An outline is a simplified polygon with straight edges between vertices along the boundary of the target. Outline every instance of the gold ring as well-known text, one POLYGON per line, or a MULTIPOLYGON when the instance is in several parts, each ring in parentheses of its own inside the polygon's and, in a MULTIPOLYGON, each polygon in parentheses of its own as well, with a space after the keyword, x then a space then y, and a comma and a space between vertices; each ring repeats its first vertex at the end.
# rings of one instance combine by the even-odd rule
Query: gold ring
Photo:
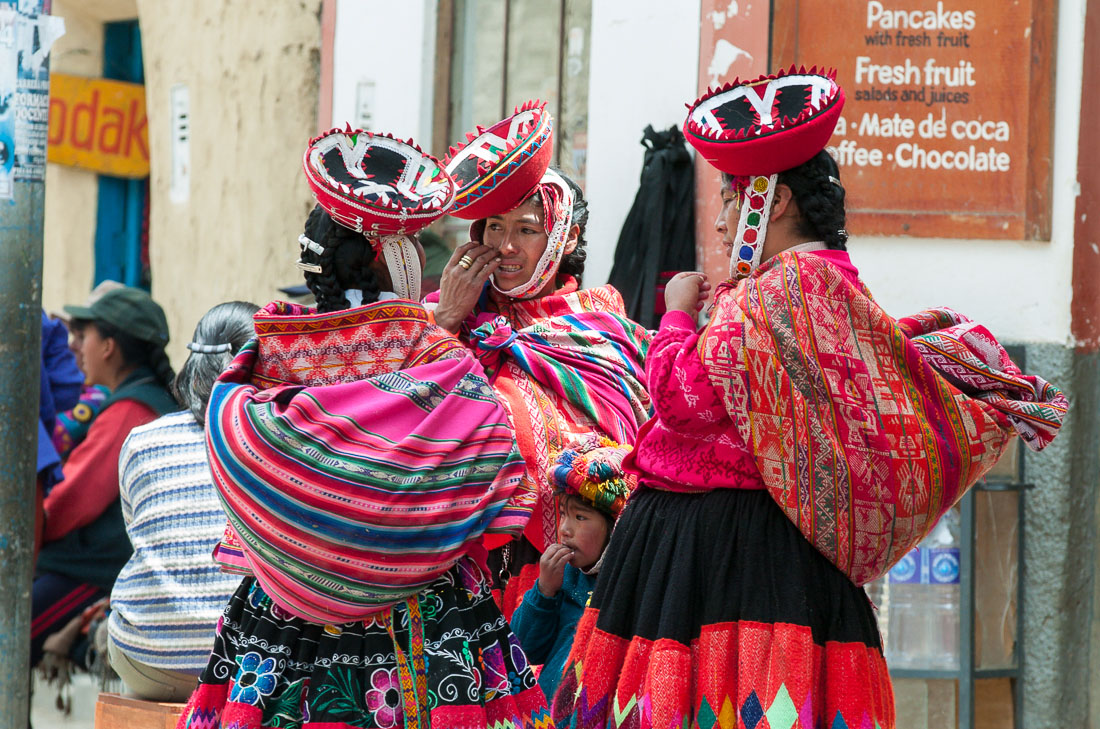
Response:
POLYGON ((473 259, 467 255, 465 255, 457 262, 459 266, 466 270, 469 270, 473 263, 473 259))

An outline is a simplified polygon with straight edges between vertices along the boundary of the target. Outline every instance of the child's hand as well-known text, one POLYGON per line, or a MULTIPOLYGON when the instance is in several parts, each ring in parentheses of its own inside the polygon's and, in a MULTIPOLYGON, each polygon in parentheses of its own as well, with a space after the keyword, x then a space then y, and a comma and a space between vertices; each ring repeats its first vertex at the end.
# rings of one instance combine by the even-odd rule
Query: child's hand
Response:
POLYGON ((538 582, 539 591, 546 597, 554 597, 562 586, 565 565, 571 561, 574 554, 572 549, 561 544, 552 544, 544 551, 539 564, 540 568, 538 582))

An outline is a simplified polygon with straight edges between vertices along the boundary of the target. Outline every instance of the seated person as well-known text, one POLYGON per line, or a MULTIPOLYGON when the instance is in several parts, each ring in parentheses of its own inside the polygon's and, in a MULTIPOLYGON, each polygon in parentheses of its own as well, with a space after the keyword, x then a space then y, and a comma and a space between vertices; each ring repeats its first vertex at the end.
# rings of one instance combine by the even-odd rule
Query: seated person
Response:
POLYGON ((525 594, 510 623, 531 663, 544 665, 538 683, 551 703, 560 681, 563 668, 572 647, 576 626, 591 594, 613 526, 635 482, 635 476, 623 476, 622 461, 629 450, 603 437, 589 434, 561 454, 548 472, 548 479, 558 492, 558 542, 547 547, 540 560, 538 581, 525 594))
POLYGON ((119 504, 118 459, 123 441, 132 429, 179 407, 166 388, 174 376, 164 348, 168 341, 168 327, 163 311, 144 291, 133 288, 112 290, 89 307, 65 307, 84 327, 82 354, 87 384, 107 386, 111 393, 82 443, 73 449, 63 468, 64 480, 54 486, 44 500, 45 522, 32 593, 31 666, 37 665, 42 656, 42 645, 48 636, 70 622, 87 607, 108 595, 116 576, 131 554, 119 504))
POLYGON ((224 532, 225 516, 212 480, 206 454, 204 427, 212 383, 254 333, 252 316, 258 307, 250 303, 234 302, 217 305, 202 317, 187 348, 192 351, 173 384, 174 394, 189 409, 171 414, 134 429, 123 445, 119 462, 121 510, 134 553, 119 574, 112 591, 107 643, 111 666, 134 695, 147 700, 185 702, 197 684, 198 675, 208 662, 211 638, 223 609, 242 578, 221 571, 210 555, 224 532))
MULTIPOLYGON (((53 444, 63 464, 72 450, 85 438, 93 420, 100 411, 109 393, 105 386, 85 383, 77 403, 59 410, 52 433, 53 444)), ((61 312, 53 316, 68 328, 68 348, 76 360, 76 364, 82 374, 85 370, 82 351, 84 331, 88 322, 84 320, 73 319, 69 313, 61 312)), ((125 288, 123 284, 110 280, 106 280, 99 283, 91 292, 84 306, 90 307, 109 291, 125 288)))
POLYGON ((40 546, 44 517, 44 496, 62 477, 61 456, 55 446, 51 435, 60 411, 68 410, 76 405, 82 388, 84 377, 67 345, 68 334, 63 324, 46 316, 43 311, 41 321, 41 349, 38 434, 37 443, 35 529, 35 555, 40 546))

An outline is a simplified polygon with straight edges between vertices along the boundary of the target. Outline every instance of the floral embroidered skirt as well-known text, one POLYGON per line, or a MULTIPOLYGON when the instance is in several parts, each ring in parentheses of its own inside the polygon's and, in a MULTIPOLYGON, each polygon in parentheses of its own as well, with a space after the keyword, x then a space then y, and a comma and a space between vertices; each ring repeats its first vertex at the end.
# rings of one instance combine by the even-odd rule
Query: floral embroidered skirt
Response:
POLYGON ((701 494, 674 493, 642 487, 634 495, 616 525, 589 607, 582 616, 552 709, 557 726, 606 729, 686 726, 729 729, 892 729, 895 724, 893 694, 873 610, 865 593, 814 549, 763 490, 717 490, 701 494))
POLYGON ((232 597, 218 625, 211 658, 180 720, 179 729, 256 729, 274 727, 293 729, 397 729, 407 727, 481 728, 486 727, 552 727, 546 703, 519 644, 494 603, 483 573, 472 561, 465 559, 419 594, 367 621, 325 626, 291 616, 270 599, 252 576, 245 579, 232 597))

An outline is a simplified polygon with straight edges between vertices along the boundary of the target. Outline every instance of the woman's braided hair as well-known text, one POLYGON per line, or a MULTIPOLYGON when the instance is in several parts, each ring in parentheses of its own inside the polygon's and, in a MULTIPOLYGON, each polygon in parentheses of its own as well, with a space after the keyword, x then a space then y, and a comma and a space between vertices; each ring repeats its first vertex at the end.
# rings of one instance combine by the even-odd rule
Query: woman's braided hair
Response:
POLYGON ((799 210, 797 225, 799 234, 810 239, 823 241, 828 249, 846 250, 847 233, 845 229, 845 191, 841 185, 830 180, 830 177, 839 180, 840 173, 837 164, 828 152, 822 150, 807 162, 779 174, 777 182, 790 188, 799 210))
POLYGON ((175 398, 190 411, 198 424, 204 425, 206 413, 213 385, 216 379, 229 364, 240 349, 254 334, 253 316, 258 308, 255 304, 235 301, 216 305, 202 317, 196 326, 191 342, 202 345, 228 345, 229 349, 219 352, 192 351, 173 381, 171 391, 175 398))
POLYGON ((349 288, 362 290, 364 304, 371 303, 377 300, 381 289, 377 276, 371 266, 375 258, 375 251, 365 236, 335 222, 321 206, 317 205, 310 213, 305 225, 304 232, 307 237, 322 246, 323 252, 318 254, 308 248, 302 250, 301 259, 304 263, 320 265, 321 273, 305 272, 305 281, 316 300, 318 313, 324 313, 348 309, 351 305, 344 294, 349 288))

